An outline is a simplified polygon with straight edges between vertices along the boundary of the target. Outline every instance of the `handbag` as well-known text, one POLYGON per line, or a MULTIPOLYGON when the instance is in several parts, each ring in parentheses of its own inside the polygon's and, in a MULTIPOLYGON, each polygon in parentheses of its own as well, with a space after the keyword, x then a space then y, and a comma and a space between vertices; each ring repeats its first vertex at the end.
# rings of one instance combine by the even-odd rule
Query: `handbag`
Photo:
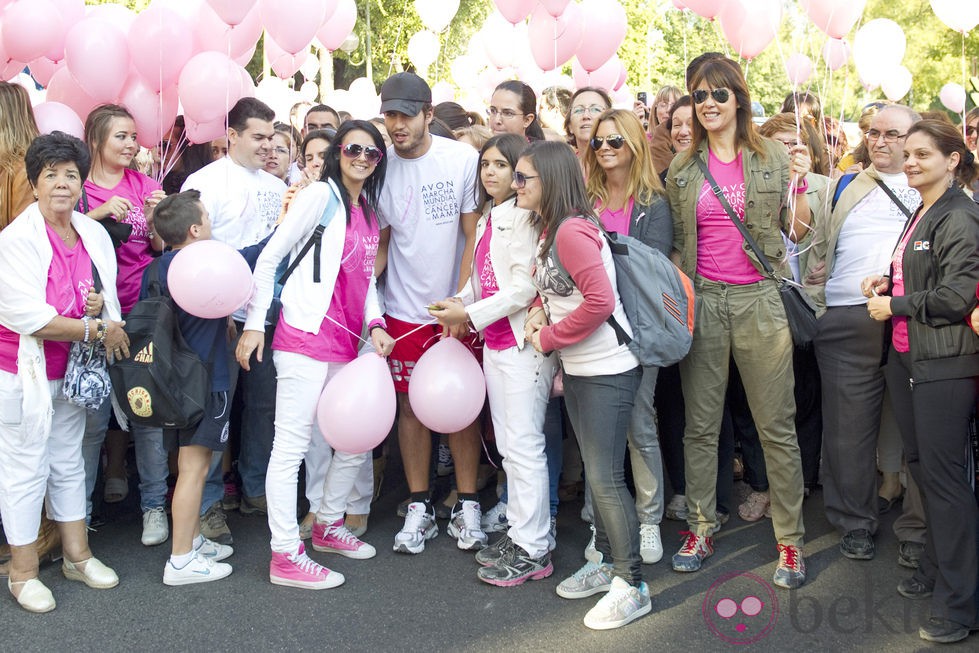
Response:
POLYGON ((732 208, 703 160, 698 157, 694 157, 697 163, 722 206, 762 265, 765 272, 776 284, 784 308, 794 344, 804 348, 810 346, 817 332, 817 321, 814 306, 794 281, 777 275, 762 250, 732 208))
MULTIPOLYGON (((72 343, 63 384, 63 394, 68 402, 87 409, 99 409, 111 392, 111 383, 108 370, 106 351, 103 341, 93 339, 89 343, 78 341, 72 343)), ((102 285, 98 273, 93 264, 93 289, 97 292, 102 292, 102 285)))

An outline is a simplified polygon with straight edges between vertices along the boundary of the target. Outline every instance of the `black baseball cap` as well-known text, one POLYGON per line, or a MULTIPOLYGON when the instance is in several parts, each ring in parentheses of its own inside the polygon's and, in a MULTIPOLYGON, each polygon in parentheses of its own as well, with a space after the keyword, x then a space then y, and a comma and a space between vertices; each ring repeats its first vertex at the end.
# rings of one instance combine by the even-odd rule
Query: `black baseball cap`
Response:
POLYGON ((409 116, 414 116, 420 113, 424 105, 432 103, 431 89, 423 79, 414 73, 404 72, 390 76, 382 85, 380 95, 382 103, 380 109, 381 113, 393 111, 409 116))

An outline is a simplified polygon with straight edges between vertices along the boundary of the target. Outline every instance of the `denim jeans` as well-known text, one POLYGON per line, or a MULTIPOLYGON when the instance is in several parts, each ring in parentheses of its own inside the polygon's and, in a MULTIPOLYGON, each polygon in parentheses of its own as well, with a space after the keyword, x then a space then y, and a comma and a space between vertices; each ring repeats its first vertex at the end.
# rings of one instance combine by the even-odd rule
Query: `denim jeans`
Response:
MULTIPOLYGON (((134 445, 137 469, 139 477, 140 507, 143 512, 164 506, 167 489, 168 465, 168 457, 163 442, 163 432, 161 428, 140 426, 132 424, 130 430, 134 445)), ((91 500, 96 481, 101 460, 101 451, 111 415, 111 403, 107 400, 99 409, 86 411, 86 422, 82 445, 82 452, 85 468, 86 516, 91 517, 92 504, 91 500)))
MULTIPOLYGON (((239 456, 237 469, 242 482, 242 492, 247 497, 259 497, 265 495, 265 480, 275 432, 274 422, 276 390, 276 375, 271 346, 274 330, 270 328, 265 331, 264 357, 262 362, 252 359, 249 372, 240 371, 238 387, 241 394, 242 412, 241 416, 239 456)), ((243 325, 236 322, 239 335, 243 325)))
POLYGON ((639 547, 639 524, 636 514, 635 503, 625 483, 624 463, 634 399, 641 378, 641 368, 637 367, 619 374, 584 377, 564 373, 566 406, 577 436, 592 496, 596 531, 596 547, 607 561, 611 559, 615 575, 635 586, 642 580, 639 547))
POLYGON ((642 368, 642 377, 636 395, 629 431, 629 450, 636 495, 636 508, 638 519, 642 524, 657 525, 662 521, 664 506, 664 485, 662 456, 657 432, 654 399, 656 385, 659 368, 652 366, 642 368))

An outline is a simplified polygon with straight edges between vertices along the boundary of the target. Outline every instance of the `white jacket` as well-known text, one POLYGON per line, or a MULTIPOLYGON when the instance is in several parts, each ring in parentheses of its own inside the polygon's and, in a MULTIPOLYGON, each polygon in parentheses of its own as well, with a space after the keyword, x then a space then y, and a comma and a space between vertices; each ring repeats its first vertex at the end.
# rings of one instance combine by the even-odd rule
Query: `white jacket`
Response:
MULTIPOLYGON (((53 251, 47 235, 43 217, 36 202, 26 208, 22 214, 0 233, 0 267, 6 276, 0 287, 0 324, 21 335, 18 350, 18 376, 23 388, 22 412, 24 437, 31 442, 47 438, 51 424, 52 404, 47 380, 42 340, 32 335, 58 316, 57 310, 46 302, 47 279, 53 256, 53 251)), ((71 221, 102 280, 104 304, 102 316, 113 321, 122 319, 116 289, 117 265, 112 242, 104 228, 95 221, 80 213, 73 212, 71 221)))
POLYGON ((474 301, 480 294, 478 271, 474 270, 469 282, 458 295, 467 306, 467 311, 475 328, 481 332, 489 325, 504 317, 508 319, 519 350, 525 345, 524 330, 529 306, 538 294, 530 273, 540 235, 532 221, 531 212, 516 207, 515 198, 511 198, 497 206, 487 205, 477 224, 475 243, 479 243, 485 232, 491 211, 493 232, 490 242, 490 256, 499 291, 490 297, 474 301))
MULTIPOLYGON (((286 215, 268 242, 257 260, 253 275, 256 291, 249 305, 244 329, 264 332, 266 314, 273 298, 275 273, 280 261, 287 256, 293 261, 306 243, 319 223, 331 194, 337 197, 336 212, 322 236, 320 259, 320 284, 313 281, 315 247, 308 252, 288 279, 281 293, 282 316, 289 325, 308 333, 317 334, 331 302, 345 242, 347 225, 345 209, 338 190, 333 181, 316 182, 303 189, 294 197, 286 215)), ((365 321, 369 322, 381 317, 377 296, 375 279, 372 275, 365 302, 365 321)))

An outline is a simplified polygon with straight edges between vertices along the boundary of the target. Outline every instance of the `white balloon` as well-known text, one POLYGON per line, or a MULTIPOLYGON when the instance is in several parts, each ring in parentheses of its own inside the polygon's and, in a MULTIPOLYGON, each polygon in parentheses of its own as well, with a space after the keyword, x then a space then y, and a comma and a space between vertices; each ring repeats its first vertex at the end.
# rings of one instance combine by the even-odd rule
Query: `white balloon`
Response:
POLYGON ((886 73, 895 66, 901 64, 906 50, 906 38, 904 32, 894 21, 887 19, 874 19, 863 25, 856 33, 853 48, 853 56, 859 76, 865 87, 872 88, 880 85, 886 73))
POLYGON ((431 31, 423 30, 413 35, 409 40, 407 48, 407 52, 409 59, 423 78, 429 66, 437 60, 441 45, 438 36, 431 31))
POLYGON ((423 25, 428 29, 434 32, 442 32, 447 28, 458 11, 461 0, 414 0, 415 8, 421 19, 423 25))
POLYGON ((308 102, 315 102, 319 92, 318 85, 312 81, 307 81, 302 84, 299 93, 302 99, 308 102))
POLYGON ((944 85, 940 91, 940 99, 944 106, 954 113, 961 113, 965 110, 966 94, 965 90, 960 84, 954 83, 949 83, 944 85))
POLYGON ((979 22, 979 2, 958 0, 931 0, 931 7, 938 18, 951 29, 964 33, 971 31, 979 22))
POLYGON ((904 65, 898 65, 886 72, 881 84, 881 88, 888 99, 894 102, 901 100, 910 91, 912 84, 912 74, 904 65))

